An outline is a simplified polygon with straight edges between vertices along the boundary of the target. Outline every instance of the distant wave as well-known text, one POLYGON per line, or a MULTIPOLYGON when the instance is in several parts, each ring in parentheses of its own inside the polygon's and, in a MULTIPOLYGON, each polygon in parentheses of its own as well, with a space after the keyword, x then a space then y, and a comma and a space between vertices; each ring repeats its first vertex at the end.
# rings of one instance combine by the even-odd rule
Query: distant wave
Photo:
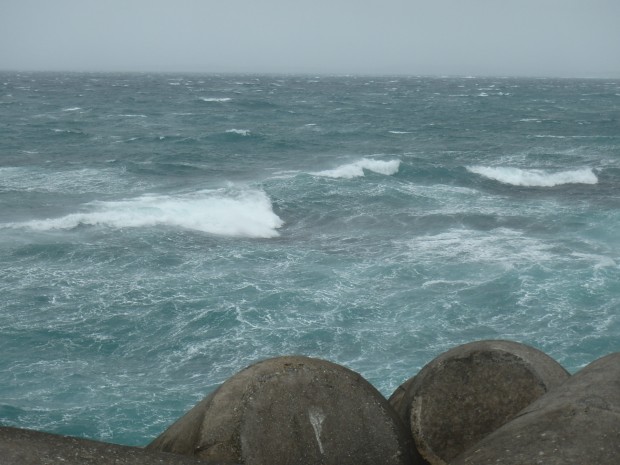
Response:
POLYGON ((536 169, 523 169, 508 167, 499 167, 471 166, 466 169, 471 172, 502 183, 518 186, 539 187, 551 187, 566 184, 598 184, 598 179, 591 168, 586 168, 557 172, 552 172, 536 169))
POLYGON ((210 98, 203 97, 199 99, 205 102, 215 102, 222 103, 231 101, 232 99, 228 97, 220 98, 210 97, 212 98, 210 98))
POLYGON ((53 132, 58 134, 75 135, 86 135, 86 133, 80 130, 74 129, 62 129, 56 128, 51 130, 53 131, 53 132))
POLYGON ((400 160, 392 160, 386 161, 363 158, 362 159, 352 163, 342 165, 334 169, 311 173, 312 175, 334 178, 341 178, 350 179, 364 176, 364 170, 366 170, 385 175, 392 175, 398 172, 400 164, 400 160))
POLYGON ((230 129, 225 131, 226 133, 235 134, 242 136, 248 136, 251 134, 250 130, 244 129, 230 129))
POLYGON ((182 195, 146 195, 127 200, 103 202, 99 201, 85 204, 92 211, 72 214, 57 218, 5 224, 0 226, 12 228, 23 228, 43 231, 72 229, 82 225, 121 228, 168 226, 195 230, 217 235, 237 237, 270 238, 279 236, 278 230, 284 223, 273 211, 270 199, 264 192, 257 190, 234 191, 228 190, 214 190, 182 195))

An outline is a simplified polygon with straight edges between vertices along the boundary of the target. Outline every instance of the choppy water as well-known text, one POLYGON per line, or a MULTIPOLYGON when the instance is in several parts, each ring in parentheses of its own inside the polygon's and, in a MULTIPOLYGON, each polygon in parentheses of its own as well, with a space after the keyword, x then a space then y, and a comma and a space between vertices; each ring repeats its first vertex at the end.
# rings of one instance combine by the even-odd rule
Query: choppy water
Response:
POLYGON ((144 445, 224 380, 249 364, 274 355, 301 354, 329 359, 358 371, 387 396, 433 357, 458 344, 484 338, 507 338, 531 344, 553 356, 571 372, 620 346, 620 81, 464 78, 45 74, 2 73, 0 81, 0 423, 129 444, 144 445))

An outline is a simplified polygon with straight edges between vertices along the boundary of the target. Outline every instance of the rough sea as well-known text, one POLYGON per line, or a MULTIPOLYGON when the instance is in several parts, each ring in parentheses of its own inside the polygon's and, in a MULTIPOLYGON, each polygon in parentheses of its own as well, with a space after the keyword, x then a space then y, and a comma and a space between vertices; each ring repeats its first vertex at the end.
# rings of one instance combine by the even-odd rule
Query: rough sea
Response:
POLYGON ((12 73, 0 73, 0 424, 143 446, 229 377, 254 362, 279 355, 300 354, 327 359, 359 372, 386 396, 433 358, 456 345, 480 339, 511 339, 544 350, 571 372, 620 347, 620 80, 415 77, 12 73))

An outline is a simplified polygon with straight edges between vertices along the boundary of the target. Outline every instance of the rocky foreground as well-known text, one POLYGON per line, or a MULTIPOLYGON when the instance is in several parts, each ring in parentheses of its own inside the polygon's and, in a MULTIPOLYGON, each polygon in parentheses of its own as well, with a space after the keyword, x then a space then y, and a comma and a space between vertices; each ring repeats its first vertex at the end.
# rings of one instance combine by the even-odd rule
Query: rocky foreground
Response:
POLYGON ((357 373, 328 361, 299 356, 288 356, 265 360, 240 371, 178 420, 145 448, 130 447, 7 427, 0 427, 0 465, 61 464, 71 465, 222 464, 423 465, 472 465, 579 464, 618 465, 620 461, 620 353, 613 353, 593 362, 572 376, 550 357, 534 348, 512 341, 479 341, 459 346, 439 356, 403 384, 387 399, 357 373))

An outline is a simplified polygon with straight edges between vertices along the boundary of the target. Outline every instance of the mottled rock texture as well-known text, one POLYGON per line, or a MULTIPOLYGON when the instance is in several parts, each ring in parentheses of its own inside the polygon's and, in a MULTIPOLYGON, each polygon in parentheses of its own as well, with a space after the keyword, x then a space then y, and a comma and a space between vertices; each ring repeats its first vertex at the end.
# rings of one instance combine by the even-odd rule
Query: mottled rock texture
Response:
POLYGON ((149 450, 161 450, 206 459, 226 461, 237 461, 246 465, 313 464, 332 465, 388 465, 421 463, 416 455, 407 429, 382 395, 359 375, 339 365, 327 361, 298 356, 290 356, 267 360, 248 367, 232 377, 180 419, 148 446, 149 450))
POLYGON ((104 443, 78 438, 8 427, 0 427, 0 465, 201 465, 216 465, 217 462, 205 462, 192 458, 138 448, 104 443))
POLYGON ((620 464, 620 353, 614 353, 595 361, 574 375, 560 386, 552 390, 521 411, 517 417, 480 441, 451 463, 453 465, 514 465, 533 464, 556 465, 616 465, 620 464))
POLYGON ((390 398, 390 402, 402 419, 409 424, 412 437, 422 458, 432 465, 444 465, 487 435, 514 417, 518 412, 551 389, 565 381, 570 376, 557 362, 542 352, 529 346, 515 342, 490 340, 473 342, 459 346, 444 353, 429 363, 415 376, 411 378, 396 390, 390 398))

